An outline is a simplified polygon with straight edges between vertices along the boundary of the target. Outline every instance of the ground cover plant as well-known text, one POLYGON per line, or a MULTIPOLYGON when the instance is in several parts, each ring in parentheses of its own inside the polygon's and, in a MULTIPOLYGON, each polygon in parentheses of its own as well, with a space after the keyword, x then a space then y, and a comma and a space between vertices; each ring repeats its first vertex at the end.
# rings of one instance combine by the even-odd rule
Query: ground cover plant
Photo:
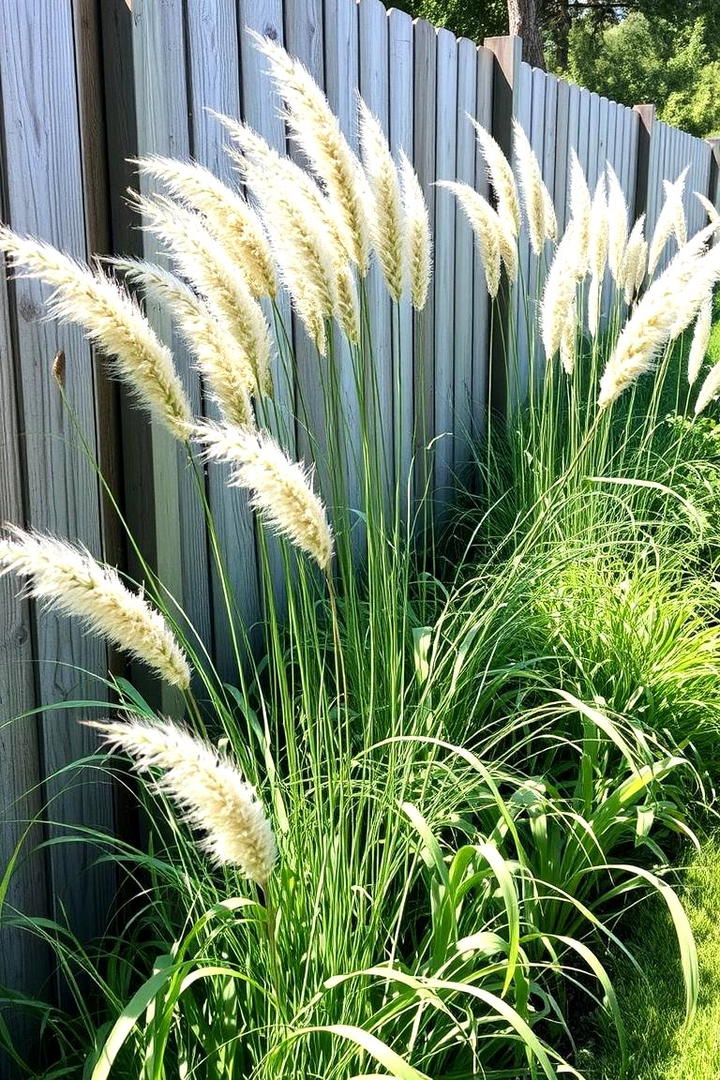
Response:
MULTIPOLYGON (((684 1023, 682 1002, 677 993, 677 970, 672 948, 673 932, 660 908, 650 907, 630 932, 634 951, 641 964, 646 956, 652 966, 653 977, 650 981, 628 964, 622 964, 617 976, 619 998, 629 1022, 628 1039, 634 1050, 631 1073, 638 1080, 713 1080, 720 1068, 720 1031, 718 973, 720 969, 718 954, 720 943, 716 916, 719 898, 720 864, 716 839, 704 841, 699 850, 689 852, 683 869, 684 883, 682 897, 697 940, 701 978, 697 1021, 688 1032, 684 1023)), ((602 1025, 586 1054, 589 1077, 598 1080, 616 1076, 620 1067, 611 1033, 603 1031, 602 1025)))
MULTIPOLYGON (((293 141, 310 164, 307 172, 242 123, 221 116, 246 194, 229 189, 196 164, 145 158, 138 169, 163 190, 132 199, 169 256, 174 272, 137 259, 86 268, 41 242, 0 230, 0 245, 16 267, 51 286, 50 314, 82 326, 140 400, 183 446, 206 517, 236 660, 236 680, 222 681, 200 639, 136 547, 143 583, 130 581, 69 542, 9 526, 0 545, 0 565, 26 581, 31 596, 85 622, 179 691, 173 716, 161 715, 126 678, 107 678, 113 705, 82 706, 107 746, 138 770, 146 846, 86 831, 128 881, 127 900, 105 940, 84 946, 60 923, 30 921, 5 905, 4 922, 48 940, 68 988, 63 1004, 25 1003, 43 1021, 42 1061, 26 1063, 4 1028, 0 1038, 19 1071, 32 1076, 251 1077, 554 1077, 576 1070, 577 1001, 608 1016, 624 1061, 627 1042, 607 957, 631 954, 622 932, 625 907, 657 896, 673 925, 686 1016, 695 1013, 699 972, 691 927, 667 869, 694 827, 693 802, 704 802, 713 775, 720 651, 713 607, 716 493, 703 466, 715 449, 713 430, 694 420, 720 391, 720 365, 703 372, 720 251, 711 245, 715 222, 687 241, 679 177, 648 243, 642 219, 631 230, 624 196, 610 168, 592 196, 576 158, 572 163, 569 222, 561 238, 538 164, 520 128, 515 131, 515 158, 538 284, 517 275, 521 202, 512 169, 487 131, 476 127, 495 202, 447 178, 475 233, 491 298, 504 286, 519 317, 504 324, 508 395, 503 417, 491 417, 476 459, 484 497, 453 519, 453 541, 427 546, 443 529, 432 494, 432 452, 421 445, 411 478, 401 473, 399 448, 384 446, 365 278, 372 258, 378 261, 393 303, 406 293, 421 312, 431 272, 431 241, 423 195, 409 161, 393 156, 373 115, 359 105, 362 163, 354 156, 308 72, 267 40, 263 48, 293 141), (246 489, 259 518, 265 618, 259 652, 236 614, 228 566, 205 495, 205 473, 227 464, 230 483, 246 489), (195 419, 168 347, 160 341, 128 286, 166 307, 195 358, 220 419, 195 419), (321 430, 286 402, 297 357, 278 297, 285 292, 316 354, 324 407, 321 430), (307 432, 313 472, 295 457, 296 428, 307 432), (678 251, 659 272, 672 233, 678 251)), ((121 763, 110 755, 103 766, 127 782, 121 763)))

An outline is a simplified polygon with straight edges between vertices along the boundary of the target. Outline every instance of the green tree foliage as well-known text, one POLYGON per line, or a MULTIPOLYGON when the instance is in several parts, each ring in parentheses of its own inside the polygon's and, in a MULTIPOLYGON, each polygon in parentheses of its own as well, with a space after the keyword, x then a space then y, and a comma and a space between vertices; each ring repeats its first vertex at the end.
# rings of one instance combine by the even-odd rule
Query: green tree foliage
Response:
POLYGON ((437 26, 445 27, 459 36, 464 36, 481 43, 486 36, 500 35, 507 33, 508 25, 507 0, 401 0, 397 3, 386 0, 387 5, 407 11, 415 17, 423 18, 437 26))
POLYGON ((577 19, 569 32, 568 73, 573 80, 599 93, 625 104, 652 102, 658 105, 660 119, 701 136, 720 130, 720 59, 713 58, 708 45, 705 19, 701 16, 683 27, 663 18, 649 18, 641 12, 631 12, 626 18, 599 31, 589 18, 577 19))

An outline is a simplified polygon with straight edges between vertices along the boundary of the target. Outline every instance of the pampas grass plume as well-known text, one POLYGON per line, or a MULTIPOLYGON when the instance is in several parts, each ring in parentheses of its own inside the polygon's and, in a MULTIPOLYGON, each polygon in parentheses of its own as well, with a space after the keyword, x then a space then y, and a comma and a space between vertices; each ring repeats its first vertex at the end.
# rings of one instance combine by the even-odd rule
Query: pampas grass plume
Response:
POLYGON ((536 155, 524 130, 517 120, 513 120, 513 145, 520 185, 523 196, 531 244, 534 254, 540 255, 546 239, 555 239, 557 225, 552 201, 543 180, 541 171, 536 155))
POLYGON ((623 290, 626 304, 631 304, 645 276, 646 270, 647 245, 644 234, 645 215, 643 212, 636 221, 628 239, 622 261, 619 284, 623 290))
POLYGON ((177 325, 183 339, 196 357, 198 368, 223 416, 227 421, 241 426, 255 423, 250 396, 255 390, 254 375, 247 363, 239 362, 238 343, 226 327, 188 286, 163 267, 146 261, 129 258, 112 258, 109 262, 129 280, 141 286, 147 294, 166 306, 177 325))
POLYGON ((619 180, 613 168, 608 163, 605 168, 608 180, 607 189, 608 243, 608 262, 612 277, 618 287, 624 287, 623 267, 625 251, 628 241, 628 209, 623 190, 619 180))
POLYGON ((663 179, 663 185, 665 193, 665 200, 657 220, 650 245, 648 272, 652 277, 654 273, 669 238, 674 234, 679 248, 686 242, 686 230, 684 210, 682 201, 683 197, 685 182, 689 167, 686 167, 674 183, 663 179))
POLYGON ((578 272, 584 276, 587 271, 589 263, 590 244, 592 213, 592 201, 585 174, 574 149, 570 151, 570 164, 569 203, 571 220, 576 231, 578 250, 578 272))
POLYGON ((543 343, 547 359, 550 360, 560 348, 568 321, 575 310, 577 285, 579 278, 578 268, 580 263, 579 255, 580 239, 576 228, 568 227, 564 233, 548 271, 540 311, 540 324, 543 343))
POLYGON ((405 259, 406 275, 409 281, 411 300, 414 308, 419 311, 425 307, 432 273, 432 245, 428 209, 417 175, 405 152, 401 149, 399 153, 399 166, 404 216, 405 259))
POLYGON ((315 560, 322 570, 327 570, 333 554, 333 539, 323 503, 313 489, 310 475, 301 463, 290 460, 280 446, 265 432, 206 422, 195 426, 194 438, 203 445, 208 459, 226 462, 231 465, 231 485, 247 488, 251 493, 251 503, 272 530, 285 537, 315 560))
POLYGON ((251 292, 242 270, 204 226, 201 216, 180 206, 163 196, 145 197, 131 192, 131 204, 143 218, 144 227, 155 234, 167 248, 183 276, 204 296, 209 306, 224 323, 238 343, 238 363, 245 364, 246 382, 268 393, 273 389, 270 368, 271 347, 269 327, 260 305, 251 292))
POLYGON ((140 174, 161 181, 172 196, 201 214, 209 231, 222 245, 229 256, 239 262, 253 296, 275 296, 277 289, 276 274, 267 238, 256 213, 247 201, 221 181, 207 168, 195 162, 187 162, 159 156, 149 156, 136 161, 140 174))
POLYGON ((185 823, 204 832, 202 845, 217 864, 237 867, 244 876, 265 888, 277 858, 276 845, 272 827, 254 789, 231 760, 169 720, 153 721, 134 719, 127 722, 88 723, 102 734, 104 741, 115 750, 121 750, 133 759, 135 770, 144 773, 160 770, 162 774, 154 780, 154 786, 179 806, 185 823))
POLYGON ((54 537, 9 526, 6 535, 0 538, 0 575, 12 573, 28 580, 27 593, 50 608, 83 620, 90 630, 101 635, 114 645, 152 668, 168 682, 183 689, 190 685, 190 671, 184 654, 161 614, 149 605, 143 596, 130 590, 123 584, 114 568, 99 563, 85 550, 54 537))
POLYGON ((259 49, 269 60, 271 77, 285 105, 284 115, 294 142, 306 156, 316 174, 320 177, 346 226, 351 242, 351 256, 363 275, 368 271, 370 246, 370 225, 367 207, 368 195, 361 166, 346 140, 325 96, 305 67, 270 39, 253 34, 259 49))
POLYGON ((720 221, 720 213, 713 203, 703 194, 696 191, 694 193, 706 212, 708 222, 712 223, 720 221))
POLYGON ((519 199, 512 169, 500 146, 489 132, 476 120, 467 114, 475 130, 477 142, 484 159, 489 181, 492 186, 499 216, 505 220, 513 235, 517 237, 521 220, 519 199))
POLYGON ((49 314, 60 321, 79 325, 93 343, 110 358, 116 371, 130 386, 138 400, 145 406, 180 440, 187 438, 187 427, 192 419, 191 407, 175 368, 171 353, 159 339, 137 305, 120 285, 100 271, 95 272, 44 242, 19 236, 7 228, 0 227, 0 249, 8 255, 12 265, 25 276, 36 278, 55 289, 48 303, 49 314))
MULTIPOLYGON (((656 354, 668 341, 677 319, 678 297, 684 298, 684 318, 692 319, 692 309, 688 297, 692 282, 698 290, 701 284, 704 292, 697 300, 696 311, 704 296, 720 275, 720 258, 703 255, 705 243, 715 230, 712 225, 697 233, 677 254, 665 270, 652 284, 638 303, 618 339, 601 378, 598 404, 601 409, 612 404, 628 386, 632 385, 642 374, 653 369, 656 354)), ((713 249, 713 253, 720 253, 720 249, 713 249)))
POLYGON ((706 356, 712 328, 713 304, 713 298, 712 293, 708 293, 701 305, 697 317, 688 359, 688 382, 690 386, 694 385, 706 356))
POLYGON ((438 185, 446 188, 454 194, 470 222, 484 271, 488 293, 492 298, 496 297, 499 288, 501 272, 501 258, 500 219, 486 199, 467 184, 439 180, 438 185))
POLYGON ((359 133, 362 158, 373 201, 372 226, 373 245, 378 256, 389 291, 394 301, 399 301, 403 287, 403 241, 402 198, 399 178, 387 140, 379 123, 361 97, 359 103, 359 133))

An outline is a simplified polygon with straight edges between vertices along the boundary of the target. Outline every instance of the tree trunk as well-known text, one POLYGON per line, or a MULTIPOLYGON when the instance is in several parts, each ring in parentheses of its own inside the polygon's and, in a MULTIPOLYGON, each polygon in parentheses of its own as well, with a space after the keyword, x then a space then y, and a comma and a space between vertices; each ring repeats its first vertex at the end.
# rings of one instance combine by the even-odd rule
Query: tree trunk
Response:
POLYGON ((545 66, 542 39, 537 17, 536 0, 507 0, 508 7, 509 29, 510 34, 521 36, 523 43, 523 59, 533 66, 544 70, 545 66))

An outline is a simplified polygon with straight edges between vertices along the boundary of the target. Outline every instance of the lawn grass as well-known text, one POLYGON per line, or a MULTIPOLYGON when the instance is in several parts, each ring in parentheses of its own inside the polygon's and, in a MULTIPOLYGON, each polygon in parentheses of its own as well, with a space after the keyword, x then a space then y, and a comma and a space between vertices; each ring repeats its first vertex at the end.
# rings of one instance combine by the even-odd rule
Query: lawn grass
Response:
MULTIPOLYGON (((716 836, 704 842, 700 850, 689 855, 682 896, 697 942, 700 972, 700 991, 696 1018, 689 1029, 684 1025, 682 981, 672 925, 661 905, 652 900, 640 911, 625 917, 625 927, 631 929, 629 945, 644 974, 639 973, 627 960, 619 963, 615 971, 615 984, 626 1025, 630 1057, 627 1075, 632 1080, 716 1080, 720 1073, 720 900, 720 839, 716 836)), ((582 1053, 580 1069, 585 1071, 589 1080, 614 1080, 622 1073, 616 1038, 605 1022, 599 1022, 591 1048, 582 1053)))

